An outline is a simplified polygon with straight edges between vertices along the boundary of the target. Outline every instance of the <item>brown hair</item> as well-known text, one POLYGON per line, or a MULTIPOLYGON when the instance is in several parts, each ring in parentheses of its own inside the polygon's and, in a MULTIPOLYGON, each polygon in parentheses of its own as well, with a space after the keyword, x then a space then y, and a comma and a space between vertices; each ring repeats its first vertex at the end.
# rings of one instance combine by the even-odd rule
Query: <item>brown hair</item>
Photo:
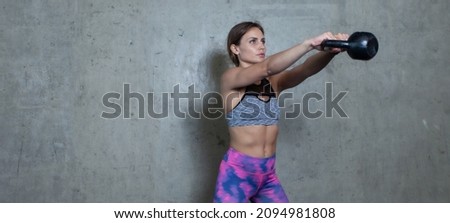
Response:
POLYGON ((263 34, 264 34, 264 30, 262 26, 257 22, 241 22, 233 27, 230 31, 228 35, 227 42, 227 49, 229 56, 233 63, 237 66, 239 66, 239 60, 237 56, 232 52, 230 48, 232 44, 239 45, 241 40, 242 36, 252 28, 256 27, 256 28, 260 29, 263 34))

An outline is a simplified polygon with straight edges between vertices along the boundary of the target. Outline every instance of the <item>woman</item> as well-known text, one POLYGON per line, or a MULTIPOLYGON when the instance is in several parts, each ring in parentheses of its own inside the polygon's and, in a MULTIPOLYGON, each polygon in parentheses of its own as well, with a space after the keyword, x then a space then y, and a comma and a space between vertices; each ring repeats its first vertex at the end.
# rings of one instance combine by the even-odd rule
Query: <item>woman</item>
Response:
POLYGON ((320 46, 323 40, 330 39, 346 40, 349 36, 345 34, 334 35, 328 32, 316 37, 307 40, 288 49, 266 58, 266 51, 263 27, 256 22, 243 22, 234 26, 229 32, 227 45, 228 53, 235 66, 225 71, 221 78, 221 92, 223 99, 230 136, 230 147, 220 165, 215 191, 214 202, 288 202, 288 199, 281 185, 275 172, 275 157, 278 128, 277 124, 280 110, 277 101, 277 96, 284 90, 296 86, 307 78, 323 69, 341 49, 332 49, 325 53, 320 46), (314 49, 322 51, 308 58, 304 63, 289 70, 286 70, 304 55, 314 49))

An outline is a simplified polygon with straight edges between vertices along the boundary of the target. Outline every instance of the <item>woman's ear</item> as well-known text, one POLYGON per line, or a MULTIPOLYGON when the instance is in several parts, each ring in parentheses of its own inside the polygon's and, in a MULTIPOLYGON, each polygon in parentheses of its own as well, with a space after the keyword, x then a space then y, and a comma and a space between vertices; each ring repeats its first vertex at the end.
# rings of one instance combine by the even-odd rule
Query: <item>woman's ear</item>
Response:
POLYGON ((231 50, 234 54, 239 55, 239 49, 237 45, 233 44, 230 46, 230 47, 231 50))

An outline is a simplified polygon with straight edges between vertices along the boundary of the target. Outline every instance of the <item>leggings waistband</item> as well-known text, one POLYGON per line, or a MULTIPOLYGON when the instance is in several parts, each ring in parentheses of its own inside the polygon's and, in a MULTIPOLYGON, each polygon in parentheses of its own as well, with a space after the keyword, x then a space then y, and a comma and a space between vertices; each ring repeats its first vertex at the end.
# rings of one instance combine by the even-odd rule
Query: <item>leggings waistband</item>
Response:
POLYGON ((275 153, 273 156, 266 158, 262 158, 252 157, 248 155, 242 153, 231 147, 230 147, 224 157, 223 160, 228 163, 234 166, 236 166, 248 172, 257 173, 270 173, 274 171, 275 169, 275 153))

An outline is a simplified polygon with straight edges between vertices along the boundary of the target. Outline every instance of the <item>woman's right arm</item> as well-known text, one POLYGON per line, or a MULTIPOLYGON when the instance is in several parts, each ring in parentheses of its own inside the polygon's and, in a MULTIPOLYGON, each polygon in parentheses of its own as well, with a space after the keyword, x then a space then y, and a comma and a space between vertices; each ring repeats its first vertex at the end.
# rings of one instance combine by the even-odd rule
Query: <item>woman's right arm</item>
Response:
POLYGON ((314 38, 306 40, 302 43, 285 50, 266 58, 264 61, 250 66, 246 68, 238 67, 232 68, 226 71, 222 76, 221 83, 222 91, 227 91, 247 86, 266 77, 280 73, 288 68, 292 65, 304 55, 313 49, 318 48, 323 40, 328 39, 332 39, 335 37, 330 33, 328 32, 314 38))

